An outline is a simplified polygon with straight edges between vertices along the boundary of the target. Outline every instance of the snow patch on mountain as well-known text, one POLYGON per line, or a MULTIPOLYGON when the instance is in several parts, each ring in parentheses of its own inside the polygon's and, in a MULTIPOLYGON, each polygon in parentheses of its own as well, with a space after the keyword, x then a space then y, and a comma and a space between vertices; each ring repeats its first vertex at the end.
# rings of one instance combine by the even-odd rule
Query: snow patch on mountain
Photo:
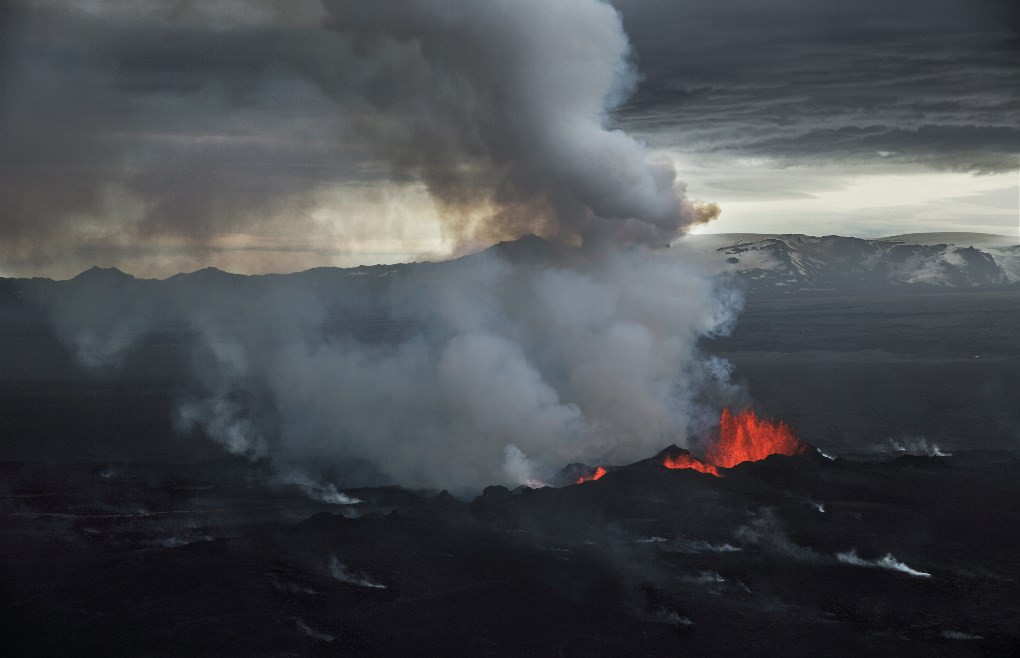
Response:
POLYGON ((812 236, 797 234, 724 234, 689 236, 674 244, 684 254, 716 262, 718 269, 736 274, 747 282, 752 292, 789 292, 805 290, 902 288, 908 286, 943 288, 1014 285, 1020 283, 1020 248, 1011 237, 966 233, 919 234, 915 240, 909 235, 875 239, 835 236, 812 236))

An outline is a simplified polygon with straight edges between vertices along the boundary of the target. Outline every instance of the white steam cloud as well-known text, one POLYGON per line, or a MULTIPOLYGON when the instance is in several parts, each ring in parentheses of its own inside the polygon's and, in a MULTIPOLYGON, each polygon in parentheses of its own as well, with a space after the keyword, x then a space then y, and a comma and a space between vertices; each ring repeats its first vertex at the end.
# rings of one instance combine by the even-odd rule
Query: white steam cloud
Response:
POLYGON ((608 114, 632 92, 637 79, 619 13, 607 2, 596 0, 394 0, 384 3, 362 0, 323 0, 336 30, 355 44, 342 81, 321 71, 320 85, 340 102, 361 110, 355 117, 368 148, 395 169, 420 177, 449 212, 452 227, 463 237, 514 238, 527 233, 574 241, 667 243, 690 225, 716 216, 718 207, 688 202, 672 161, 651 157, 643 144, 619 130, 610 130, 608 114), (473 209, 490 206, 490 216, 478 227, 455 210, 473 209))
POLYGON ((941 457, 951 457, 953 453, 948 453, 942 450, 937 443, 930 442, 924 437, 916 437, 910 436, 897 439, 890 438, 888 442, 888 446, 878 449, 882 451, 895 454, 903 454, 920 456, 941 457))
POLYGON ((610 4, 596 0, 392 0, 323 0, 344 49, 292 63, 332 96, 360 141, 365 168, 384 164, 394 173, 426 182, 461 239, 517 237, 531 232, 582 250, 532 241, 514 246, 529 252, 509 259, 490 251, 444 265, 419 265, 385 277, 351 276, 314 270, 288 278, 242 279, 209 271, 146 286, 147 293, 132 284, 82 302, 73 293, 52 306, 59 330, 87 365, 109 364, 140 336, 169 325, 192 332, 193 387, 181 398, 175 421, 182 432, 202 432, 235 453, 270 458, 283 471, 305 472, 314 483, 336 476, 342 486, 394 482, 411 486, 483 486, 492 482, 537 483, 570 461, 630 462, 704 431, 714 420, 719 404, 734 394, 728 362, 699 355, 698 339, 730 330, 742 299, 665 250, 653 251, 719 210, 689 202, 672 163, 654 159, 642 144, 611 126, 609 113, 632 91, 636 78, 619 15, 610 4))
MULTIPOLYGON (((535 485, 571 461, 626 463, 706 432, 733 391, 726 362, 701 356, 696 345, 700 337, 729 331, 739 308, 740 297, 720 293, 716 282, 685 266, 672 251, 634 248, 568 264, 514 262, 492 251, 444 264, 409 266, 372 279, 329 269, 276 278, 245 278, 202 272, 182 280, 144 283, 132 309, 111 289, 108 296, 140 337, 170 325, 190 335, 192 386, 180 399, 176 419, 180 430, 199 430, 235 453, 270 458, 281 473, 304 473, 310 482, 349 486, 387 482, 430 487, 482 486, 498 482, 535 485)), ((51 307, 59 332, 73 345, 78 332, 102 337, 105 326, 117 345, 102 348, 117 356, 130 346, 97 300, 82 314, 79 306, 57 303, 51 307)))
POLYGON ((888 553, 882 558, 870 560, 859 557, 855 550, 851 550, 847 552, 837 553, 836 556, 839 562, 856 566, 888 569, 905 573, 912 576, 921 577, 931 577, 930 573, 922 572, 911 568, 905 564, 896 560, 892 554, 888 553))
POLYGON ((334 555, 330 558, 329 571, 331 576, 338 581, 362 587, 373 589, 385 589, 386 585, 375 582, 363 574, 358 573, 351 571, 349 567, 343 563, 334 555))
POLYGON ((715 411, 703 402, 705 393, 725 386, 715 362, 699 358, 695 343, 701 336, 725 330, 736 308, 722 310, 710 284, 662 254, 641 251, 613 256, 583 271, 560 267, 515 268, 500 258, 484 255, 451 266, 424 282, 409 279, 394 282, 388 316, 409 319, 419 330, 407 339, 387 344, 367 344, 348 339, 306 340, 313 332, 296 328, 266 359, 262 376, 279 417, 279 439, 272 450, 276 460, 337 463, 365 459, 391 481, 428 486, 479 486, 496 481, 534 484, 566 463, 580 460, 623 461, 639 459, 708 426, 715 411))
POLYGON ((781 521, 772 508, 763 508, 753 515, 748 523, 737 528, 734 534, 737 540, 744 545, 760 549, 797 560, 816 562, 820 560, 820 556, 814 549, 796 544, 788 536, 781 521))

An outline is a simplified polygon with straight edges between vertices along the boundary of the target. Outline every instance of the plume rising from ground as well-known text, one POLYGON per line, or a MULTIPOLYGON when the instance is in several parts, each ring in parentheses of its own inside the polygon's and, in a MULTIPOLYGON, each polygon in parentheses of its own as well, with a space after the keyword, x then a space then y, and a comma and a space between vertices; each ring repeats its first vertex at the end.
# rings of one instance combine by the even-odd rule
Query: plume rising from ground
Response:
POLYGON ((191 380, 180 397, 177 417, 180 432, 206 434, 234 453, 271 458, 283 472, 306 472, 313 481, 332 472, 340 485, 387 482, 442 487, 538 482, 564 464, 574 461, 628 462, 645 457, 667 442, 707 433, 719 401, 733 395, 727 362, 699 355, 697 342, 701 337, 730 330, 741 298, 677 260, 672 250, 625 249, 592 258, 572 249, 557 258, 535 257, 548 243, 524 241, 447 263, 359 271, 321 270, 283 277, 239 277, 212 270, 162 281, 139 281, 123 275, 105 282, 92 275, 54 285, 60 292, 47 300, 60 334, 89 368, 118 368, 139 340, 172 326, 190 333, 191 380))
POLYGON ((242 294, 248 283, 217 272, 202 272, 196 286, 171 278, 157 300, 138 295, 117 301, 100 293, 87 304, 67 296, 51 306, 63 334, 86 366, 108 368, 137 338, 169 326, 186 326, 194 335, 192 384, 180 401, 175 420, 181 433, 206 433, 234 453, 270 457, 287 469, 327 465, 350 481, 446 486, 540 482, 536 474, 577 459, 632 460, 709 425, 707 400, 728 390, 726 362, 699 356, 698 338, 729 330, 740 301, 707 277, 648 245, 660 247, 719 210, 689 202, 672 163, 655 159, 640 142, 610 127, 609 112, 632 92, 636 78, 619 15, 610 4, 596 0, 471 2, 466 0, 376 2, 323 0, 342 43, 332 64, 298 62, 353 124, 365 167, 380 166, 394 177, 423 181, 442 206, 453 235, 467 241, 536 234, 551 240, 521 240, 508 258, 491 251, 445 266, 422 266, 412 275, 331 288, 307 272, 296 286, 273 279, 261 294, 242 294), (389 335, 330 330, 368 320, 388 329, 389 335))

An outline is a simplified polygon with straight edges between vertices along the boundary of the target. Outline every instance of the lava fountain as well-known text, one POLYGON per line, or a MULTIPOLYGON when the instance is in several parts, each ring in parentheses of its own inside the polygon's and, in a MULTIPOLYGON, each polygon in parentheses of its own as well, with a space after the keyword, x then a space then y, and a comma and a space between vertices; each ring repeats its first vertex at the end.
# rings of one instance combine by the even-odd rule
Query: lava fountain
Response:
POLYGON ((604 476, 608 472, 603 466, 599 466, 591 476, 582 476, 577 478, 576 483, 579 484, 583 483, 587 481, 592 481, 597 480, 604 476))
MULTIPOLYGON (((725 407, 721 414, 718 434, 706 449, 704 459, 698 459, 685 450, 666 456, 661 465, 669 469, 691 469, 721 478, 720 468, 729 468, 744 462, 760 461, 774 454, 790 456, 806 453, 808 446, 796 438, 789 426, 781 422, 758 417, 752 409, 746 409, 734 415, 725 407)), ((577 477, 576 484, 601 479, 608 471, 600 465, 592 475, 577 477)))
POLYGON ((718 477, 720 476, 716 466, 702 461, 689 454, 682 454, 671 457, 666 457, 662 465, 669 469, 692 469, 703 473, 707 473, 718 477))
POLYGON ((773 454, 792 456, 805 453, 808 447, 797 439, 788 425, 758 417, 751 408, 734 415, 725 407, 721 414, 718 439, 707 447, 705 461, 718 467, 730 468, 742 462, 759 461, 773 454))

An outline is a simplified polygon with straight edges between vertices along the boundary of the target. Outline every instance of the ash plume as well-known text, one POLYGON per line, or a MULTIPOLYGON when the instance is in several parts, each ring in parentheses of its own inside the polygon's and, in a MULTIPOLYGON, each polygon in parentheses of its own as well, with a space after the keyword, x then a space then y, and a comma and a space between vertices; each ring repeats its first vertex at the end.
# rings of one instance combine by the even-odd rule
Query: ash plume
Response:
POLYGON ((207 270, 146 286, 159 300, 148 297, 129 277, 111 277, 118 294, 82 296, 89 280, 51 306, 57 330, 88 368, 110 368, 141 337, 170 326, 190 332, 191 381, 180 397, 174 423, 183 434, 205 434, 233 453, 271 459, 282 472, 302 472, 321 487, 392 482, 413 486, 483 486, 494 482, 539 483, 568 462, 627 463, 701 433, 715 422, 719 401, 733 397, 729 363, 699 354, 698 339, 728 332, 741 305, 741 295, 660 247, 719 209, 689 202, 672 163, 655 160, 642 144, 610 125, 609 113, 631 92, 636 78, 619 15, 608 3, 592 0, 403 1, 385 3, 323 0, 334 39, 322 53, 308 53, 292 42, 284 48, 291 63, 335 102, 363 168, 423 181, 444 207, 452 234, 465 241, 540 235, 449 263, 398 268, 364 280, 315 270, 292 276, 249 279, 207 270), (383 329, 379 336, 330 328, 354 326, 369 318, 383 329))
POLYGON ((400 0, 383 4, 359 0, 213 0, 209 2, 61 3, 48 0, 13 0, 4 23, 2 48, 4 156, 0 169, 5 189, 0 216, 0 257, 5 274, 61 270, 66 276, 92 265, 134 262, 135 272, 163 274, 209 264, 258 271, 294 270, 311 258, 332 264, 383 239, 409 254, 444 252, 460 239, 463 251, 531 233, 574 244, 622 241, 661 245, 718 212, 717 206, 689 202, 672 161, 654 156, 643 144, 613 126, 612 112, 633 92, 637 76, 619 14, 609 3, 598 0, 539 1, 400 0), (446 233, 441 247, 419 215, 437 213, 446 233), (343 207, 342 220, 320 220, 343 207), (410 189, 414 200, 409 209, 401 198, 410 189))
MULTIPOLYGON (((551 3, 540 0, 498 0, 482 3, 465 0, 400 0, 383 4, 361 0, 323 0, 334 28, 353 42, 357 59, 358 100, 367 110, 355 116, 360 134, 370 137, 370 149, 398 172, 420 177, 446 209, 450 229, 460 237, 489 241, 531 234, 574 242, 613 240, 663 245, 692 224, 714 218, 719 208, 689 202, 671 161, 652 158, 644 145, 621 131, 609 129, 608 114, 632 93, 637 79, 619 14, 607 1, 573 0, 551 3), (481 218, 471 214, 486 207, 481 218)), ((321 79, 328 92, 337 81, 321 79)))
MULTIPOLYGON (((323 488, 333 473, 337 487, 384 483, 439 487, 540 483, 570 462, 630 463, 667 445, 705 434, 718 418, 718 401, 735 395, 726 365, 697 351, 699 338, 729 332, 739 308, 740 297, 718 293, 720 284, 684 264, 673 251, 632 248, 567 265, 543 260, 525 264, 494 249, 449 263, 403 266, 369 277, 342 270, 321 270, 283 277, 243 277, 205 272, 137 285, 148 304, 126 304, 116 294, 94 295, 88 309, 67 301, 81 295, 55 296, 49 307, 57 332, 71 348, 83 346, 78 335, 92 336, 88 350, 77 352, 81 366, 95 368, 95 354, 105 354, 104 369, 127 368, 125 358, 140 339, 172 326, 185 335, 190 375, 177 403, 176 425, 183 434, 203 434, 237 454, 271 459, 280 473, 302 473, 323 488), (366 334, 358 333, 364 321, 374 328, 366 334)), ((56 286, 89 287, 81 279, 56 286)))

